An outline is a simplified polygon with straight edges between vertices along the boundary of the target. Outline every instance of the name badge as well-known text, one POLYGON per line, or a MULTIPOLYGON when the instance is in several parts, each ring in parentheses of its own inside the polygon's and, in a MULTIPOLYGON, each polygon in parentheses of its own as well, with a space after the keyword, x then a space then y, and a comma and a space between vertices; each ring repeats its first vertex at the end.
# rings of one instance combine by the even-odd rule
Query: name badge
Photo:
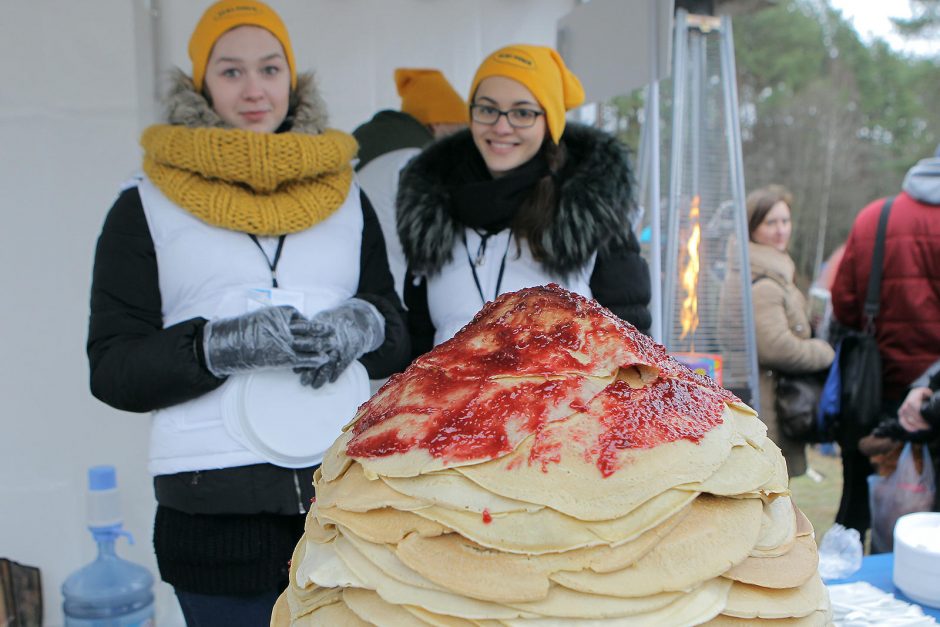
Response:
POLYGON ((263 307, 287 305, 293 306, 299 311, 303 312, 305 303, 305 294, 300 291, 277 288, 269 288, 249 289, 247 296, 247 311, 252 311, 263 307))

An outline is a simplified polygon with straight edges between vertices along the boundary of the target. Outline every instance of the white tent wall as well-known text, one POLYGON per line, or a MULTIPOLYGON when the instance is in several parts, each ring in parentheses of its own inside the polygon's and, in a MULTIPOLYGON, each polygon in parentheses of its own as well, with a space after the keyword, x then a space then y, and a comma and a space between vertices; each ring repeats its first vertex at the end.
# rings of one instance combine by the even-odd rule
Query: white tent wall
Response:
MULTIPOLYGON (((157 572, 151 544, 153 501, 151 480, 146 471, 149 418, 110 409, 90 396, 84 347, 94 242, 120 184, 139 166, 138 133, 160 113, 153 96, 170 66, 189 67, 185 46, 194 23, 208 3, 185 0, 97 0, 79 3, 62 0, 5 0, 0 25, 0 71, 5 78, 0 94, 0 210, 4 222, 0 260, 4 301, 0 316, 4 358, 0 366, 0 539, 0 556, 42 568, 45 625, 62 625, 60 585, 69 573, 95 557, 95 547, 84 525, 86 468, 97 463, 116 464, 126 526, 138 541, 133 547, 121 542, 118 553, 157 572)), ((380 108, 398 106, 391 72, 398 66, 439 67, 463 93, 481 56, 500 45, 520 41, 554 45, 556 20, 577 3, 573 0, 275 0, 270 3, 283 15, 290 31, 300 69, 315 69, 336 127, 349 131, 380 108)), ((157 585, 158 625, 180 625, 183 621, 169 586, 157 585)))
MULTIPOLYGON (((349 131, 369 118, 379 108, 397 108, 399 101, 392 76, 395 67, 436 67, 444 73, 460 94, 465 95, 474 71, 484 55, 502 45, 521 42, 555 45, 556 21, 578 3, 574 0, 450 0, 273 0, 270 4, 278 10, 288 27, 299 71, 314 71, 328 106, 332 126, 349 131)), ((189 0, 151 0, 158 13, 156 25, 156 59, 161 79, 165 79, 167 69, 174 66, 188 69, 187 44, 191 29, 209 2, 193 2, 189 0)))

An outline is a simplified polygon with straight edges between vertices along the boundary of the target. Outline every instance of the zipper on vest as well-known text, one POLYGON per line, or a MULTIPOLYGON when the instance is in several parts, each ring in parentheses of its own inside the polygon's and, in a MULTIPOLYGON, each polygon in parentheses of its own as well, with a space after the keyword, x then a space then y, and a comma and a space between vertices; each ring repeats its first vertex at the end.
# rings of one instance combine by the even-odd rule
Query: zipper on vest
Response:
POLYGON ((305 506, 303 502, 302 492, 298 475, 297 470, 293 470, 293 477, 295 492, 297 498, 299 513, 302 514, 306 514, 307 512, 305 506))

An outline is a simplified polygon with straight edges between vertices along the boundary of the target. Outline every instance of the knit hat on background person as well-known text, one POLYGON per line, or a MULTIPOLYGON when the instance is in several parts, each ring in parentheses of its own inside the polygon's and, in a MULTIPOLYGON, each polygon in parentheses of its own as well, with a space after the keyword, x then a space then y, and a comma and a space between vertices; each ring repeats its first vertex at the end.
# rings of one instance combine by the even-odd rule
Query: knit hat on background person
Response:
POLYGON ((502 76, 518 81, 530 90, 544 111, 549 133, 557 145, 565 128, 565 112, 578 106, 584 102, 585 96, 583 88, 579 80, 566 66, 560 55, 550 47, 523 44, 504 47, 492 53, 482 62, 473 79, 470 91, 471 101, 481 81, 492 76, 502 76))
POLYGON ((468 108, 466 103, 453 88, 441 72, 435 69, 399 68, 394 71, 394 78, 398 93, 402 100, 401 111, 412 116, 425 125, 436 124, 468 124, 468 108))
POLYGON ((257 0, 220 0, 206 10, 197 24, 190 39, 188 51, 192 64, 192 79, 197 91, 201 91, 203 87, 206 67, 214 45, 223 34, 232 29, 241 26, 257 26, 270 32, 282 44, 291 75, 291 89, 296 89, 297 75, 293 52, 286 27, 276 12, 264 3, 257 0))

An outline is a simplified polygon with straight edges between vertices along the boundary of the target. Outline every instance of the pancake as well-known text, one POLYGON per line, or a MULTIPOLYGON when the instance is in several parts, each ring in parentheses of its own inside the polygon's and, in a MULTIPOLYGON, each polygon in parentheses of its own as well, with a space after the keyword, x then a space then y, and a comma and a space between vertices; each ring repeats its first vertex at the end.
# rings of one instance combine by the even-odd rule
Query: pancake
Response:
POLYGON ((374 591, 358 588, 348 588, 343 591, 343 601, 352 612, 371 625, 394 625, 398 627, 427 627, 428 623, 420 619, 400 606, 387 603, 374 591))
POLYGON ((812 536, 797 536, 792 548, 782 555, 773 557, 749 557, 725 572, 723 576, 736 581, 768 588, 795 588, 805 583, 817 572, 818 562, 818 552, 816 543, 812 536))
POLYGON ((662 592, 690 590, 702 582, 715 578, 746 558, 759 533, 761 518, 761 505, 758 499, 727 499, 702 495, 696 499, 688 515, 648 553, 628 568, 607 573, 596 573, 589 571, 554 573, 551 580, 566 587, 588 593, 632 597, 658 594, 662 592))
MULTIPOLYGON (((623 626, 627 625, 641 627, 649 625, 693 625, 716 616, 725 604, 731 586, 729 581, 719 578, 704 583, 694 590, 681 595, 672 603, 656 610, 631 616, 623 616, 588 621, 572 620, 566 623, 571 625, 612 626, 623 626)), ((514 627, 555 627, 566 624, 565 620, 551 617, 523 620, 503 620, 504 624, 514 627)))
POLYGON ((437 507, 430 507, 414 511, 415 515, 426 518, 483 546, 507 552, 534 555, 562 552, 603 545, 615 546, 629 541, 666 520, 687 506, 696 497, 696 493, 675 490, 659 494, 625 516, 617 519, 587 523, 548 508, 529 513, 520 512, 489 516, 437 507))
POLYGON ((506 294, 487 304, 468 326, 387 382, 350 420, 314 475, 317 496, 291 560, 289 586, 273 608, 272 626, 284 627, 380 624, 408 627, 560 627, 568 625, 825 624, 830 616, 828 596, 816 570, 818 557, 811 524, 791 501, 784 458, 755 411, 718 385, 670 358, 665 349, 595 303, 553 285, 506 294))
POLYGON ((537 555, 527 554, 513 554, 486 548, 457 534, 448 534, 432 538, 425 538, 413 533, 397 544, 396 553, 403 563, 430 580, 455 593, 474 598, 498 602, 522 602, 544 599, 548 593, 551 573, 563 570, 607 572, 624 568, 634 563, 649 551, 685 517, 688 507, 631 541, 615 547, 605 545, 566 552, 537 555), (467 572, 487 572, 488 577, 466 577, 467 572))
POLYGON ((796 538, 797 522, 796 511, 789 496, 778 496, 767 499, 764 503, 760 534, 751 552, 751 556, 758 557, 776 557, 784 554, 790 550, 796 538))
POLYGON ((295 627, 322 626, 328 625, 332 627, 372 627, 371 623, 364 621, 348 608, 344 602, 340 601, 319 608, 310 614, 302 618, 294 623, 295 627))
POLYGON ((416 477, 405 478, 383 477, 384 481, 394 490, 418 500, 450 509, 473 512, 480 514, 486 511, 492 514, 498 514, 514 512, 535 512, 545 506, 503 497, 486 490, 456 471, 441 471, 416 477))
POLYGON ((434 613, 449 615, 467 619, 493 619, 502 620, 535 615, 499 604, 471 599, 450 593, 405 584, 378 569, 343 536, 339 536, 334 543, 338 554, 355 574, 362 579, 365 588, 373 589, 387 602, 397 605, 412 605, 425 608, 434 613))
POLYGON ((362 464, 368 476, 411 477, 444 469, 470 465, 499 458, 513 452, 519 444, 546 424, 568 417, 598 394, 613 377, 555 376, 506 377, 492 380, 468 381, 453 378, 445 371, 431 370, 405 395, 391 398, 386 405, 377 405, 353 425, 345 453, 362 464))
POLYGON ((828 593, 820 577, 816 574, 806 582, 797 588, 777 589, 769 589, 735 581, 728 596, 726 607, 721 613, 729 616, 746 619, 758 618, 771 619, 799 618, 812 615, 817 612, 827 612, 829 608, 828 593))
POLYGON ((321 481, 317 486, 317 502, 319 507, 324 508, 334 507, 350 512, 361 512, 384 508, 393 508, 399 511, 410 511, 428 506, 428 503, 404 494, 389 487, 386 482, 379 479, 370 480, 365 475, 361 466, 357 463, 352 463, 343 475, 334 481, 321 481))
POLYGON ((336 508, 318 509, 316 515, 320 522, 341 525, 349 529, 356 535, 372 542, 395 544, 410 533, 418 533, 425 536, 433 536, 446 533, 448 528, 409 512, 403 512, 388 508, 372 510, 365 512, 346 512, 336 508))
POLYGON ((678 488, 719 495, 733 496, 747 493, 756 495, 762 486, 766 484, 773 476, 774 468, 772 461, 767 458, 762 451, 745 441, 741 446, 733 446, 727 459, 711 476, 704 480, 677 486, 678 488))
POLYGON ((446 369, 463 378, 478 379, 514 376, 557 374, 574 374, 603 377, 614 374, 619 367, 634 365, 657 369, 665 354, 656 350, 655 345, 607 310, 596 303, 554 286, 540 286, 501 296, 485 306, 465 328, 416 362, 418 366, 446 369))
POLYGON ((744 619, 727 616, 722 614, 702 625, 710 627, 741 627, 751 625, 766 627, 826 627, 832 625, 830 612, 818 610, 807 616, 798 618, 768 619, 752 618, 744 619))
POLYGON ((593 400, 587 411, 545 426, 537 436, 531 436, 514 453, 490 462, 459 468, 459 472, 488 491, 508 498, 540 503, 580 520, 597 521, 623 517, 648 500, 674 487, 706 479, 716 472, 731 454, 731 439, 735 432, 732 415, 719 398, 711 396, 705 410, 696 409, 694 417, 680 408, 666 414, 649 415, 649 409, 660 405, 667 396, 676 395, 691 400, 705 396, 706 392, 685 382, 659 379, 657 384, 638 392, 616 381, 593 400))

